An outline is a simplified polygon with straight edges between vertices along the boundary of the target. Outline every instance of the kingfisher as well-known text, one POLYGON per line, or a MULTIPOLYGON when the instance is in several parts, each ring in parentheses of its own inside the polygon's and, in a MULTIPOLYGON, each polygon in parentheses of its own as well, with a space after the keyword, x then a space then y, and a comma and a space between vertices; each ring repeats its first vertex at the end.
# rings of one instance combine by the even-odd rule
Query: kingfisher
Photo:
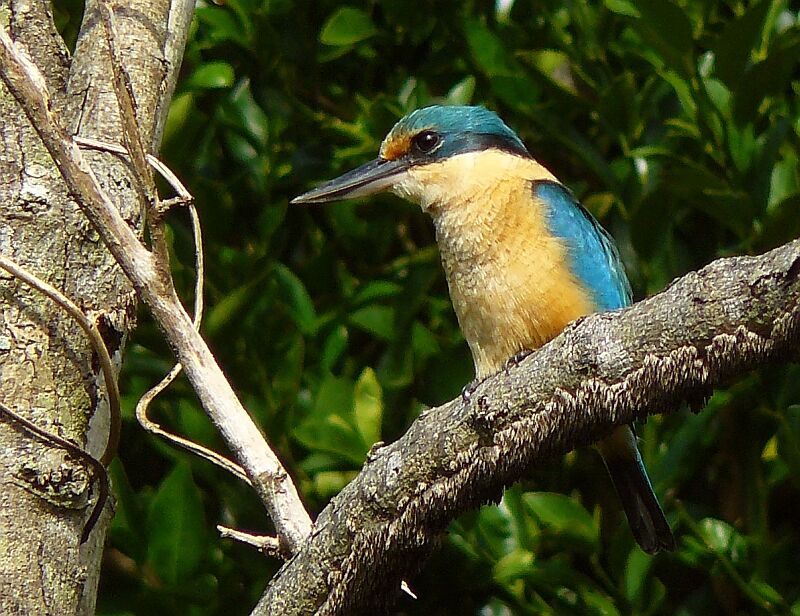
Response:
MULTIPOLYGON (((504 368, 509 360, 544 345, 577 318, 595 312, 619 309, 632 304, 631 288, 613 239, 552 173, 534 159, 518 136, 493 112, 481 106, 436 106, 418 109, 399 120, 384 139, 377 158, 292 200, 296 204, 323 203, 389 191, 417 204, 430 215, 453 306, 472 355, 477 382, 504 368)), ((617 491, 636 542, 647 554, 674 549, 674 538, 647 475, 632 426, 626 425, 618 427, 597 445, 617 491)))

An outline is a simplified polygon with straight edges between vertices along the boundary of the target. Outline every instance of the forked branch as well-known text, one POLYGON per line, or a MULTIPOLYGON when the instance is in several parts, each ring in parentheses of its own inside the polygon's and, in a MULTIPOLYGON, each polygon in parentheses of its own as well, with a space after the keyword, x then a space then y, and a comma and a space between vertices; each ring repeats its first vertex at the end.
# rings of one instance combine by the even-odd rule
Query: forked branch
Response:
POLYGON ((161 328, 195 389, 205 410, 243 467, 265 506, 287 551, 295 552, 310 533, 312 525, 294 485, 235 394, 175 293, 170 280, 165 280, 157 257, 143 246, 104 191, 50 102, 44 78, 21 47, 12 42, 5 30, 0 27, 0 76, 25 113, 55 162, 69 190, 131 282, 161 328))

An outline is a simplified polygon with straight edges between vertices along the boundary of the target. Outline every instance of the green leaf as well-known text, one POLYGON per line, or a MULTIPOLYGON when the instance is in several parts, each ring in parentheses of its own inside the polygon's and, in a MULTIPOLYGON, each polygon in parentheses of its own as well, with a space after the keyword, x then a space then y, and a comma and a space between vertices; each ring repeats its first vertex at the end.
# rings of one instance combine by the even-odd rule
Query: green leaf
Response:
POLYGON ((511 528, 512 522, 506 510, 499 507, 485 507, 480 509, 477 520, 477 527, 478 531, 475 539, 480 549, 489 553, 492 558, 499 559, 504 555, 518 548, 511 528))
POLYGON ((795 76, 800 56, 800 32, 789 29, 780 41, 771 48, 766 59, 750 67, 740 81, 734 97, 735 117, 741 122, 753 119, 757 115, 758 109, 765 97, 782 94, 795 76))
POLYGON ((214 443, 217 435, 217 431, 214 426, 202 410, 196 400, 182 398, 177 401, 177 415, 175 419, 181 433, 194 442, 203 443, 214 443))
POLYGON ((312 301, 302 281, 290 270, 282 264, 276 264, 273 271, 275 277, 285 296, 289 306, 290 316, 302 333, 312 336, 317 330, 317 315, 312 301))
POLYGON ((604 0, 603 4, 611 11, 618 14, 633 17, 639 17, 640 13, 636 8, 636 4, 628 0, 604 0))
POLYGON ((598 589, 587 587, 582 587, 580 591, 580 596, 587 608, 587 613, 599 616, 618 616, 620 613, 616 606, 613 599, 598 589))
POLYGON ((583 506, 575 500, 562 494, 539 492, 525 494, 523 498, 525 505, 535 518, 544 526, 558 534, 582 541, 590 545, 597 545, 599 538, 599 530, 596 522, 583 506))
POLYGON ((382 392, 374 371, 370 368, 365 368, 355 385, 354 396, 354 409, 356 426, 363 439, 366 446, 370 447, 381 439, 381 426, 383 409, 382 392))
POLYGON ((319 39, 321 43, 331 46, 344 46, 351 45, 364 40, 376 34, 377 30, 368 15, 360 9, 352 7, 341 7, 327 20, 322 29, 319 39))
POLYGON ((411 350, 406 344, 395 344, 390 347, 388 356, 380 364, 378 368, 379 379, 386 389, 398 389, 408 385, 413 382, 413 355, 411 350))
POLYGON ((688 76, 693 72, 691 55, 693 46, 692 25, 680 5, 669 0, 637 0, 635 6, 641 16, 633 22, 640 33, 653 47, 659 54, 660 59, 668 66, 676 70, 684 77, 688 76))
POLYGON ((770 127, 757 141, 758 145, 753 166, 753 185, 752 190, 754 198, 759 205, 759 210, 763 211, 776 202, 794 192, 799 192, 796 153, 786 148, 782 148, 791 127, 790 120, 787 116, 774 121, 770 127), (773 172, 777 171, 779 174, 792 159, 794 163, 788 175, 776 177, 773 172), (788 180, 791 184, 776 185, 775 180, 788 180), (775 189, 779 187, 784 191, 782 196, 775 189))
POLYGON ((714 73, 732 89, 738 84, 744 73, 746 66, 759 42, 765 19, 772 0, 762 0, 753 6, 740 18, 728 23, 713 49, 715 58, 714 67, 714 73))
MULTIPOLYGON (((489 599, 479 610, 475 611, 482 616, 509 616, 509 614, 513 614, 513 611, 509 604, 496 597, 489 599)), ((541 610, 535 613, 546 613, 541 610)))
POLYGON ((290 400, 296 396, 302 379, 305 354, 305 341, 301 334, 296 333, 292 335, 287 335, 287 345, 281 348, 281 359, 272 377, 272 390, 279 399, 290 400))
POLYGON ((416 358, 425 358, 436 354, 440 352, 441 348, 437 340, 430 330, 425 327, 421 322, 413 322, 412 329, 411 345, 416 358))
POLYGON ((314 474, 313 479, 314 490, 321 499, 329 499, 341 491, 356 475, 357 471, 324 471, 314 474))
POLYGON ((349 414, 353 405, 353 398, 354 384, 349 378, 343 377, 339 378, 332 375, 326 375, 323 380, 316 395, 312 412, 312 418, 317 418, 332 414, 338 414, 342 416, 349 414))
MULTIPOLYGON (((704 412, 696 415, 688 413, 682 413, 682 420, 677 430, 669 441, 664 452, 653 461, 648 463, 650 475, 656 485, 671 486, 680 485, 694 469, 701 467, 708 454, 708 441, 713 435, 710 425, 714 422, 715 414, 712 408, 707 408, 704 412)), ((716 394, 718 400, 724 394, 716 394)))
POLYGON ((394 338, 395 334, 394 321, 394 310, 390 307, 378 305, 371 305, 357 310, 349 315, 348 319, 351 324, 383 340, 390 341, 394 338))
POLYGON ((174 97, 171 102, 164 130, 163 142, 168 143, 177 138, 180 138, 186 125, 190 124, 192 120, 192 114, 195 113, 195 101, 196 93, 192 92, 182 92, 174 97))
POLYGON ((237 127, 248 136, 250 141, 261 150, 265 149, 268 145, 269 133, 269 119, 257 102, 254 97, 249 80, 242 80, 233 90, 229 99, 229 105, 226 109, 226 121, 237 127))
MULTIPOLYGON (((675 71, 665 71, 662 76, 664 80, 672 86, 679 101, 686 115, 691 119, 696 121, 697 108, 697 104, 692 90, 690 81, 685 79, 684 76, 675 71)), ((689 124, 678 118, 670 119, 669 124, 679 125, 683 124, 686 133, 699 139, 699 131, 697 127, 694 123, 689 124)))
POLYGON ((717 223, 730 229, 738 236, 746 236, 751 226, 754 213, 753 203, 746 192, 734 192, 730 185, 725 179, 713 173, 709 168, 697 161, 684 158, 680 160, 673 160, 665 175, 677 195, 702 195, 703 199, 696 199, 692 205, 715 219, 717 223))
POLYGON ((226 41, 233 41, 246 48, 248 44, 247 38, 243 33, 246 29, 241 21, 237 19, 234 12, 226 8, 205 5, 207 6, 200 6, 195 10, 195 14, 198 21, 206 27, 206 35, 210 43, 217 45, 226 41))
POLYGON ((471 75, 466 77, 451 88, 445 98, 448 105, 465 105, 470 103, 474 94, 476 83, 476 79, 471 75))
POLYGON ((162 581, 170 585, 175 585, 190 578, 198 569, 203 558, 206 545, 206 530, 200 492, 193 481, 189 465, 179 462, 172 471, 161 483, 150 505, 148 519, 148 561, 162 581))
POLYGON ((115 458, 109 466, 108 471, 114 489, 115 505, 114 515, 111 520, 109 531, 112 536, 114 544, 119 546, 126 550, 128 554, 136 560, 143 560, 142 548, 146 546, 143 540, 144 530, 144 522, 142 512, 135 493, 119 458, 115 458))
POLYGON ((611 82, 607 88, 602 92, 601 97, 597 104, 597 112, 604 123, 607 123, 612 131, 621 135, 631 135, 635 130, 638 123, 638 113, 636 97, 636 87, 632 73, 623 73, 611 82))
POLYGON ((509 77, 516 77, 518 72, 515 63, 507 51, 501 39, 478 20, 468 20, 465 24, 465 32, 473 60, 483 73, 490 77, 504 76, 509 77))
POLYGON ((397 296, 402 290, 402 286, 395 282, 383 280, 374 280, 368 282, 359 288, 352 299, 353 304, 358 304, 372 302, 379 299, 384 299, 397 296))
POLYGON ((778 203, 770 205, 769 210, 763 224, 759 243, 765 250, 789 241, 800 236, 800 217, 798 213, 800 209, 800 192, 796 192, 778 203))
POLYGON ((741 128, 737 127, 733 121, 727 124, 727 133, 731 159, 734 163, 736 168, 740 173, 744 174, 754 165, 757 152, 757 145, 752 124, 748 124, 741 128))
POLYGON ((633 604, 639 604, 641 600, 649 572, 653 563, 653 558, 638 548, 634 548, 629 554, 624 574, 624 588, 626 598, 633 604))
POLYGON ((539 88, 523 73, 521 73, 513 76, 499 75, 492 76, 490 80, 493 91, 499 99, 512 108, 522 112, 529 112, 534 106, 540 96, 539 88))
POLYGON ((363 462, 367 450, 360 435, 350 423, 340 415, 334 412, 324 416, 306 420, 292 430, 292 434, 296 440, 311 451, 323 452, 335 455, 341 460, 355 466, 360 466, 363 462))
POLYGON ((507 554, 494 564, 492 575, 493 579, 499 584, 507 584, 525 576, 530 572, 534 559, 533 553, 526 550, 517 549, 507 554))
POLYGON ((348 331, 345 326, 341 325, 333 329, 324 342, 320 364, 322 369, 326 372, 332 372, 335 365, 347 348, 348 340, 348 331))
MULTIPOLYGON (((570 97, 574 97, 579 95, 573 76, 573 65, 568 54, 563 51, 550 49, 545 49, 526 53, 526 57, 531 64, 546 77, 549 82, 560 89, 570 97)), ((571 100, 577 100, 576 97, 571 100)))
POLYGON ((324 377, 315 398, 313 408, 302 422, 293 429, 292 434, 295 439, 311 451, 331 453, 352 465, 361 465, 368 448, 355 426, 354 415, 354 383, 348 378, 340 378, 329 374, 324 377))
POLYGON ((730 524, 721 520, 713 518, 705 518, 700 523, 698 527, 702 538, 707 548, 714 553, 726 555, 735 561, 739 559, 741 553, 744 549, 744 540, 730 524))
POLYGON ((223 61, 215 61, 202 64, 192 73, 185 83, 186 87, 193 89, 209 89, 226 88, 233 85, 235 77, 234 69, 231 65, 223 61))
POLYGON ((579 602, 579 591, 592 586, 592 581, 585 576, 567 559, 557 558, 535 560, 526 578, 526 582, 539 591, 547 594, 553 603, 560 603, 564 611, 557 611, 556 613, 570 614, 583 613, 577 609, 579 602), (561 593, 561 589, 569 589, 568 593, 561 593))
POLYGON ((757 592, 760 597, 773 606, 785 606, 784 600, 781 594, 772 586, 766 582, 756 579, 752 579, 750 582, 750 587, 757 592))
POLYGON ((708 566, 710 562, 709 553, 707 546, 692 536, 685 535, 681 539, 681 548, 675 555, 684 563, 694 568, 699 568, 708 566))
POLYGON ((203 329, 212 336, 239 316, 249 303, 252 297, 253 288, 250 284, 236 288, 211 307, 203 321, 203 329))
POLYGON ((781 420, 778 431, 778 452, 782 460, 790 468, 790 476, 793 482, 796 486, 800 486, 800 405, 793 405, 788 408, 786 412, 785 417, 781 420))

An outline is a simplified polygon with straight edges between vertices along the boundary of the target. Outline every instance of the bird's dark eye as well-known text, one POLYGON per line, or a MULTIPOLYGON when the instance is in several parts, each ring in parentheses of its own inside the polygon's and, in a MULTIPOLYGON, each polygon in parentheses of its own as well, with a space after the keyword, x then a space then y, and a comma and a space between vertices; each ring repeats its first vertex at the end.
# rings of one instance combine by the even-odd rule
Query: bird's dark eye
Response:
POLYGON ((427 130, 415 135, 412 139, 412 147, 418 152, 424 154, 429 154, 439 145, 441 138, 439 134, 433 131, 427 130))

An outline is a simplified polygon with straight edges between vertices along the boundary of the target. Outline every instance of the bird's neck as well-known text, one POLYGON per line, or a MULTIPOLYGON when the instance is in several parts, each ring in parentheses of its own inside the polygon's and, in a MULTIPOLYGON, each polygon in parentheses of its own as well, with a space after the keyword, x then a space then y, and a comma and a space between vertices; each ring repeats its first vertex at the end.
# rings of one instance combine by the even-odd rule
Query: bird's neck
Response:
POLYGON ((435 183, 426 183, 429 200, 426 208, 433 218, 438 245, 453 304, 463 332, 472 352, 477 376, 483 377, 500 369, 508 358, 524 349, 536 348, 555 336, 570 321, 592 310, 588 299, 569 271, 562 243, 548 233, 542 204, 533 199, 531 181, 554 178, 548 171, 532 160, 510 155, 480 152, 471 160, 457 160, 468 155, 453 158, 459 167, 450 169, 448 175, 459 179, 449 183, 449 191, 436 189, 435 183))
POLYGON ((525 196, 527 182, 502 180, 493 184, 474 187, 463 186, 445 202, 430 210, 436 231, 437 242, 448 279, 462 277, 468 272, 495 270, 501 271, 511 267, 516 257, 527 252, 531 241, 542 235, 543 218, 532 211, 532 206, 520 207, 516 204, 525 196))

